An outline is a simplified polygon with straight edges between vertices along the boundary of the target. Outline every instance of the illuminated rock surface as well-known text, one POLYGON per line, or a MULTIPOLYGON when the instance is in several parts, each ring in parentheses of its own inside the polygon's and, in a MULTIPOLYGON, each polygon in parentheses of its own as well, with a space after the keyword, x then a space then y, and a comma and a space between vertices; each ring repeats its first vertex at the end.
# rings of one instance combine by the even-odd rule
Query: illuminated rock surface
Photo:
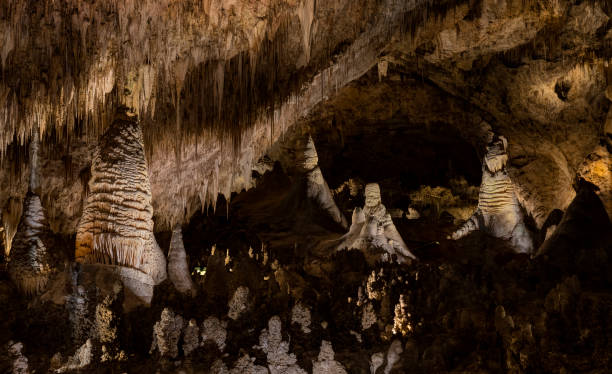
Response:
POLYGON ((177 373, 544 373, 603 373, 612 365, 612 271, 612 166, 612 7, 607 0, 366 0, 42 1, 8 0, 0 2, 0 313, 0 372, 177 373))

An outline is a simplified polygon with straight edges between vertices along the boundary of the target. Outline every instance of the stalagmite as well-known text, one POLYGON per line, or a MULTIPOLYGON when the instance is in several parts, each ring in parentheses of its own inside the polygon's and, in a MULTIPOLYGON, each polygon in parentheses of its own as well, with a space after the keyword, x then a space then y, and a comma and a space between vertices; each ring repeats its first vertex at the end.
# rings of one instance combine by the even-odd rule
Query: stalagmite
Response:
POLYGON ((348 226, 346 219, 337 206, 333 198, 328 185, 323 176, 320 168, 318 164, 318 155, 313 142, 312 137, 308 136, 303 143, 298 145, 297 154, 297 162, 298 170, 302 171, 306 187, 307 198, 323 211, 330 216, 332 220, 346 229, 348 226))
POLYGON ((93 159, 89 184, 90 192, 85 203, 82 216, 77 229, 76 244, 76 260, 80 262, 109 265, 114 271, 127 276, 125 286, 136 295, 140 295, 147 305, 152 297, 152 285, 161 283, 166 277, 166 260, 153 235, 151 192, 141 130, 136 119, 128 115, 126 109, 120 109, 119 113, 106 133, 101 137, 93 159))
POLYGON ((532 240, 523 220, 523 215, 511 180, 506 167, 508 159, 507 146, 507 140, 501 135, 498 139, 494 139, 487 147, 487 152, 482 163, 482 180, 480 189, 478 206, 475 213, 469 218, 465 224, 450 236, 454 241, 461 238, 476 230, 481 230, 495 237, 509 240, 515 251, 519 253, 530 253, 534 250, 532 240))
POLYGON ((347 373, 345 369, 342 364, 334 360, 335 353, 332 346, 331 341, 323 340, 321 344, 320 350, 317 361, 313 361, 313 374, 345 374, 347 373))
POLYGON ((14 283, 19 287, 21 291, 28 295, 38 294, 44 289, 53 271, 51 255, 48 250, 50 242, 50 229, 39 196, 36 194, 40 188, 38 173, 38 133, 36 130, 30 145, 30 176, 29 191, 24 201, 23 214, 13 241, 9 261, 9 273, 14 283))
POLYGON ((355 208, 352 219, 352 223, 348 233, 341 238, 341 243, 336 250, 349 249, 358 249, 364 251, 368 251, 372 249, 381 249, 385 251, 385 257, 388 261, 395 255, 399 263, 405 263, 416 258, 408 249, 392 221, 391 217, 384 206, 381 201, 380 188, 378 184, 374 183, 366 184, 365 191, 365 205, 363 209, 355 208))
POLYGON ((150 353, 152 353, 158 350, 160 355, 164 357, 176 358, 179 352, 178 345, 184 322, 183 318, 168 308, 163 309, 160 320, 156 322, 153 328, 153 340, 150 353))
POLYGON ((5 256, 9 256, 11 251, 12 245, 13 240, 16 233, 21 216, 22 212, 22 204, 20 200, 16 198, 10 198, 2 212, 2 223, 4 228, 3 235, 4 244, 5 252, 5 256))
POLYGON ((259 346, 255 347, 260 349, 266 354, 268 366, 271 374, 305 374, 306 372, 297 365, 297 359, 295 354, 289 352, 289 341, 282 341, 282 335, 281 330, 282 324, 281 320, 278 316, 274 316, 269 320, 267 329, 262 330, 259 339, 259 346))
POLYGON ((194 285, 191 278, 187 262, 186 254, 183 242, 182 233, 180 225, 178 225, 173 229, 168 256, 168 276, 171 281, 177 290, 182 293, 191 295, 193 298, 197 294, 197 290, 194 285))

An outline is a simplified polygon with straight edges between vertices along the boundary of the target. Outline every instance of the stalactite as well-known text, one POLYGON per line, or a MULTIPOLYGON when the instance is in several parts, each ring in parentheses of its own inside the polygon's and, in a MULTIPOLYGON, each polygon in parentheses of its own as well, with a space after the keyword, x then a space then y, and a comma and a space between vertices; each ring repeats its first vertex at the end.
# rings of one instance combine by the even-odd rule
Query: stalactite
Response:
POLYGON ((22 213, 22 203, 20 199, 13 197, 11 197, 8 201, 2 212, 2 221, 4 229, 3 234, 4 247, 5 251, 5 256, 9 256, 11 251, 13 239, 17 231, 18 226, 22 213))

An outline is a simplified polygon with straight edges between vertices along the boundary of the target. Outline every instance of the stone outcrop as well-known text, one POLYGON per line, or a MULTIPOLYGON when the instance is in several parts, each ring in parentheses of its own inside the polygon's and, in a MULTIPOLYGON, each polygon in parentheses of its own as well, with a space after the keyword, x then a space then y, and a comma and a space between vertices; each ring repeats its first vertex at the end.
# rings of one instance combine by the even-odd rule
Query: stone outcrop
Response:
POLYGON ((516 252, 523 253, 530 253, 534 250, 531 235, 524 222, 523 214, 514 190, 514 186, 506 167, 508 160, 507 141, 503 136, 491 142, 487 147, 487 151, 482 164, 482 181, 480 189, 478 206, 476 212, 456 231, 451 236, 452 240, 457 240, 476 230, 481 230, 495 237, 509 240, 516 252))

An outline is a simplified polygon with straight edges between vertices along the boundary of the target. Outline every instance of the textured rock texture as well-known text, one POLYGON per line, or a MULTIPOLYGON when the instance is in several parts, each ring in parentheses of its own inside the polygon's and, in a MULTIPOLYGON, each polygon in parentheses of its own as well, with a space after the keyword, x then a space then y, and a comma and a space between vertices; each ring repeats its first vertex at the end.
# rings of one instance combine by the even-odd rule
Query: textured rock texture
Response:
POLYGON ((380 250, 384 251, 387 261, 396 261, 403 263, 417 259, 408 249, 392 221, 391 217, 384 206, 381 201, 380 188, 377 184, 367 184, 365 190, 365 205, 363 209, 357 208, 353 211, 352 223, 348 233, 342 238, 342 242, 337 248, 338 250, 347 249, 358 249, 366 252, 376 250, 380 250))
POLYGON ((278 316, 274 316, 269 320, 267 329, 262 330, 259 339, 259 348, 266 354, 268 367, 271 374, 278 374, 282 373, 293 374, 307 373, 297 365, 297 360, 295 354, 289 352, 289 342, 283 340, 281 332, 282 328, 282 322, 278 316))
POLYGON ((159 351, 160 355, 172 358, 176 358, 179 352, 178 349, 179 340, 183 326, 183 319, 180 315, 176 315, 170 309, 166 308, 162 311, 160 319, 153 327, 153 342, 150 351, 151 352, 159 351))
POLYGON ((29 194, 24 201, 23 215, 14 238, 10 256, 9 273, 13 281, 24 294, 31 295, 40 293, 44 288, 54 270, 49 239, 50 231, 39 197, 33 194, 29 194))
POLYGON ((184 294, 188 294, 195 298, 197 293, 197 289, 193 283, 187 261, 187 258, 183 241, 181 227, 179 225, 173 229, 168 254, 168 277, 178 291, 184 294))
POLYGON ((344 367, 338 362, 334 360, 334 352, 331 344, 329 341, 323 340, 321 344, 321 348, 318 357, 317 361, 313 362, 313 368, 312 370, 313 374, 322 374, 326 373, 333 374, 345 374, 347 373, 344 367))
POLYGON ((89 194, 85 203, 76 238, 76 260, 82 262, 108 264, 126 267, 138 270, 150 276, 156 285, 166 278, 166 260, 153 235, 153 228, 150 186, 141 130, 136 119, 121 113, 102 138, 98 146, 91 168, 91 178, 89 182, 89 194))
POLYGON ((328 185, 324 178, 321 170, 318 164, 318 155, 312 137, 308 137, 299 142, 296 157, 298 162, 297 167, 303 174, 302 178, 304 179, 306 191, 306 197, 312 201, 314 205, 323 211, 337 224, 346 229, 349 227, 345 217, 336 205, 328 185))
POLYGON ((506 166, 508 161, 507 146, 507 141, 503 136, 487 145, 487 152, 484 158, 482 170, 483 175, 479 193, 479 198, 477 210, 462 227, 452 234, 452 239, 457 240, 476 230, 482 230, 496 237, 510 241, 513 248, 520 253, 530 253, 534 250, 531 235, 526 226, 518 199, 515 193, 513 182, 508 174, 506 166))

